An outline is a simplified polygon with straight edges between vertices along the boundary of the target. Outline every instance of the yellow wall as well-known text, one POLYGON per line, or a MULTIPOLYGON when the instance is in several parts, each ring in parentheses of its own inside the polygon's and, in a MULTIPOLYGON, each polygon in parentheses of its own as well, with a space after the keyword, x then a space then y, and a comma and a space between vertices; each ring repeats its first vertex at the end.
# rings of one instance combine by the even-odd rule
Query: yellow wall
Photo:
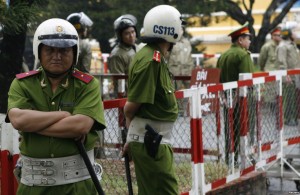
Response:
MULTIPOLYGON (((193 27, 187 28, 187 32, 189 32, 193 37, 197 37, 203 41, 199 47, 200 48, 206 47, 206 50, 203 52, 210 54, 221 53, 230 47, 231 41, 227 34, 231 33, 234 30, 242 26, 234 20, 224 14, 214 15, 212 18, 211 22, 208 26, 198 27, 193 27)), ((263 15, 265 11, 271 2, 271 0, 261 0, 259 1, 255 1, 252 12, 254 19, 254 24, 253 26, 257 34, 262 24, 263 15)), ((197 21, 199 18, 191 18, 187 20, 197 21)), ((198 21, 198 26, 201 23, 198 21)), ((275 18, 276 12, 273 17, 275 18)), ((243 7, 243 5, 240 6, 243 7)))

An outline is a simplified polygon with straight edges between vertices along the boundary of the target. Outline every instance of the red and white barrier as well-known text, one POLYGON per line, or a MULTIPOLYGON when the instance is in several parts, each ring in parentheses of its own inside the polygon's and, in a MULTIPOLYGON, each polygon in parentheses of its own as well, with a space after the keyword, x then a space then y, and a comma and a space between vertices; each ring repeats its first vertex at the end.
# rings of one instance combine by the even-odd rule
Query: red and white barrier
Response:
MULTIPOLYGON (((289 75, 300 75, 300 70, 289 70, 285 71, 274 71, 267 73, 244 74, 240 76, 240 81, 182 90, 175 93, 177 100, 187 100, 187 110, 188 116, 180 117, 176 121, 178 129, 185 127, 190 131, 188 135, 189 143, 183 141, 174 147, 174 154, 190 154, 191 179, 190 184, 190 189, 183 190, 181 194, 190 195, 204 194, 209 191, 241 177, 241 176, 266 166, 279 160, 284 161, 284 148, 288 146, 300 143, 300 135, 295 134, 285 137, 285 126, 283 120, 282 77, 289 75), (240 145, 239 166, 234 165, 234 120, 233 116, 237 105, 239 106, 240 114, 238 119, 240 127, 240 136, 239 134, 240 145), (225 175, 209 180, 208 179, 207 165, 211 163, 214 169, 218 170, 218 165, 212 164, 216 162, 221 165, 225 165, 228 170, 225 175), (228 119, 229 129, 229 161, 227 165, 225 160, 226 147, 224 143, 225 136, 224 129, 224 121, 228 119), (255 126, 254 130, 255 136, 255 142, 250 144, 251 134, 250 130, 252 125, 249 116, 251 112, 255 112, 255 126), (266 96, 271 94, 272 101, 275 101, 277 106, 275 112, 268 111, 266 96), (206 98, 216 97, 216 101, 211 101, 207 104, 206 98), (249 160, 249 155, 254 155, 256 159, 254 163, 249 160), (228 116, 224 116, 224 109, 228 109, 228 116), (266 123, 271 125, 267 127, 266 123), (188 122, 184 121, 188 118, 188 122)), ((5 115, 2 115, 1 148, 1 194, 6 195, 16 194, 16 184, 12 172, 14 166, 19 153, 18 148, 18 132, 12 128, 10 124, 3 123, 5 115)), ((122 112, 118 111, 124 107, 126 99, 116 99, 103 102, 106 114, 106 122, 108 126, 104 133, 104 141, 110 148, 113 144, 117 149, 121 145, 117 137, 120 126, 119 122, 122 112)), ((174 136, 183 137, 179 132, 173 130, 174 136)), ((107 166, 114 163, 116 159, 113 159, 107 166)), ((179 176, 179 184, 184 179, 179 176)), ((110 179, 107 175, 106 182, 110 179)), ((173 139, 175 143, 180 141, 173 139)), ((111 175, 121 174, 117 172, 111 175)), ((116 168, 111 170, 118 171, 116 168)))

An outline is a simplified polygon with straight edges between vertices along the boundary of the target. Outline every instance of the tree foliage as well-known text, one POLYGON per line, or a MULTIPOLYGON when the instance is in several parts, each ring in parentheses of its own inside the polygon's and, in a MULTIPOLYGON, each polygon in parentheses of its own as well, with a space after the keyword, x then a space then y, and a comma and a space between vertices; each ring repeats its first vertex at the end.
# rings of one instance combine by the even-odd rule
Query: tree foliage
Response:
POLYGON ((252 14, 253 6, 256 0, 241 0, 236 2, 228 0, 222 0, 217 2, 221 4, 221 6, 214 6, 217 8, 216 11, 225 11, 231 18, 235 20, 242 25, 243 24, 248 21, 249 22, 250 32, 254 35, 251 46, 251 51, 256 53, 260 51, 260 49, 264 43, 267 35, 273 29, 280 24, 293 5, 298 1, 296 0, 273 0, 268 7, 264 15, 260 30, 257 35, 253 27, 254 19, 252 14), (275 11, 281 4, 285 3, 280 13, 273 18, 275 11), (244 8, 245 12, 241 9, 244 8))
POLYGON ((108 42, 108 39, 114 36, 113 21, 121 15, 126 14, 131 14, 137 17, 138 22, 137 26, 139 30, 142 26, 143 18, 148 10, 153 7, 160 4, 170 4, 169 0, 145 0, 141 1, 131 0, 126 1, 118 0, 91 0, 87 1, 73 0, 63 0, 65 1, 57 0, 48 0, 43 2, 46 4, 45 8, 40 11, 40 22, 46 19, 56 17, 65 19, 70 14, 76 12, 83 12, 89 16, 93 20, 94 24, 91 30, 91 36, 99 41, 103 52, 110 52, 111 49, 108 42))
POLYGON ((141 1, 131 0, 124 1, 120 0, 91 0, 87 1, 71 0, 47 0, 43 3, 45 9, 41 9, 40 14, 40 19, 42 20, 54 17, 65 18, 70 14, 74 12, 84 12, 95 22, 91 32, 91 36, 100 42, 102 51, 108 53, 111 49, 108 43, 108 39, 114 36, 113 23, 116 18, 123 14, 131 13, 137 17, 138 21, 137 26, 139 30, 142 26, 143 19, 148 10, 157 5, 162 4, 167 4, 175 6, 181 13, 186 13, 190 15, 201 16, 201 25, 209 25, 212 12, 224 11, 228 16, 237 21, 241 25, 248 21, 249 23, 251 33, 254 35, 251 47, 252 52, 259 52, 260 48, 264 42, 268 33, 279 24, 293 5, 298 0, 272 0, 264 15, 262 26, 258 33, 256 35, 253 27, 254 21, 252 14, 253 6, 256 0, 145 0, 141 1), (274 18, 275 11, 283 2, 285 4, 280 13, 274 18), (70 10, 67 13, 66 10, 70 10))
POLYGON ((23 59, 22 60, 23 55, 26 35, 27 27, 28 22, 34 19, 36 15, 36 11, 35 6, 32 6, 34 1, 28 0, 11 0, 9 5, 2 1, 0 3, 0 22, 1 30, 0 53, 0 113, 5 113, 7 108, 7 93, 10 85, 12 81, 15 77, 15 74, 20 73, 22 65, 23 59))
MULTIPOLYGON (((249 23, 250 31, 253 37, 250 50, 255 53, 258 53, 263 44, 268 33, 282 22, 282 21, 291 8, 298 0, 272 0, 263 16, 263 20, 260 29, 256 35, 253 25, 255 21, 252 14, 253 6, 256 1, 254 0, 235 0, 237 1, 229 0, 220 0, 216 1, 208 0, 203 0, 198 3, 199 6, 193 7, 200 10, 193 10, 197 13, 202 13, 197 15, 208 19, 204 20, 202 19, 204 25, 208 25, 211 18, 210 15, 212 12, 216 12, 223 11, 230 17, 235 20, 242 25, 248 21, 249 23), (275 15, 275 11, 279 6, 283 6, 281 12, 275 15)), ((191 1, 193 0, 186 0, 191 1)))

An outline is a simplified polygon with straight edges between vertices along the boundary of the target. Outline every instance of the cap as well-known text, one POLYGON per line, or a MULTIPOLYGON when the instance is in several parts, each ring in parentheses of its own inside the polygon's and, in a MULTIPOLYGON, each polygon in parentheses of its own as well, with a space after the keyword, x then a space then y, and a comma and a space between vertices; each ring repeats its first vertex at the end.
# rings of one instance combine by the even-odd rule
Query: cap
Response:
POLYGON ((245 35, 243 34, 251 36, 251 34, 249 30, 248 25, 250 23, 246 22, 243 26, 238 29, 235 30, 228 35, 229 37, 230 35, 232 39, 233 39, 241 35, 245 35))
POLYGON ((281 27, 278 27, 274 28, 271 32, 271 34, 276 33, 281 33, 281 27))

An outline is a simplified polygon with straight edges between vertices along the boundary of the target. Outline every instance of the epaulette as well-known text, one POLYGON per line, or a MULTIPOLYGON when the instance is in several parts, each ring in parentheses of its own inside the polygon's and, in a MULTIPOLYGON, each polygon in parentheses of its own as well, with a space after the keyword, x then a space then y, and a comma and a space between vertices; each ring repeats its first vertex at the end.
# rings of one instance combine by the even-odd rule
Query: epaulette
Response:
POLYGON ((42 71, 37 70, 33 70, 28 72, 17 74, 16 77, 17 79, 21 79, 29 77, 40 73, 42 71))
POLYGON ((90 75, 82 72, 78 70, 73 70, 72 75, 74 77, 86 83, 89 83, 93 78, 94 77, 90 75))
POLYGON ((152 60, 153 59, 155 61, 160 63, 161 61, 161 55, 159 51, 155 50, 153 56, 152 60))

